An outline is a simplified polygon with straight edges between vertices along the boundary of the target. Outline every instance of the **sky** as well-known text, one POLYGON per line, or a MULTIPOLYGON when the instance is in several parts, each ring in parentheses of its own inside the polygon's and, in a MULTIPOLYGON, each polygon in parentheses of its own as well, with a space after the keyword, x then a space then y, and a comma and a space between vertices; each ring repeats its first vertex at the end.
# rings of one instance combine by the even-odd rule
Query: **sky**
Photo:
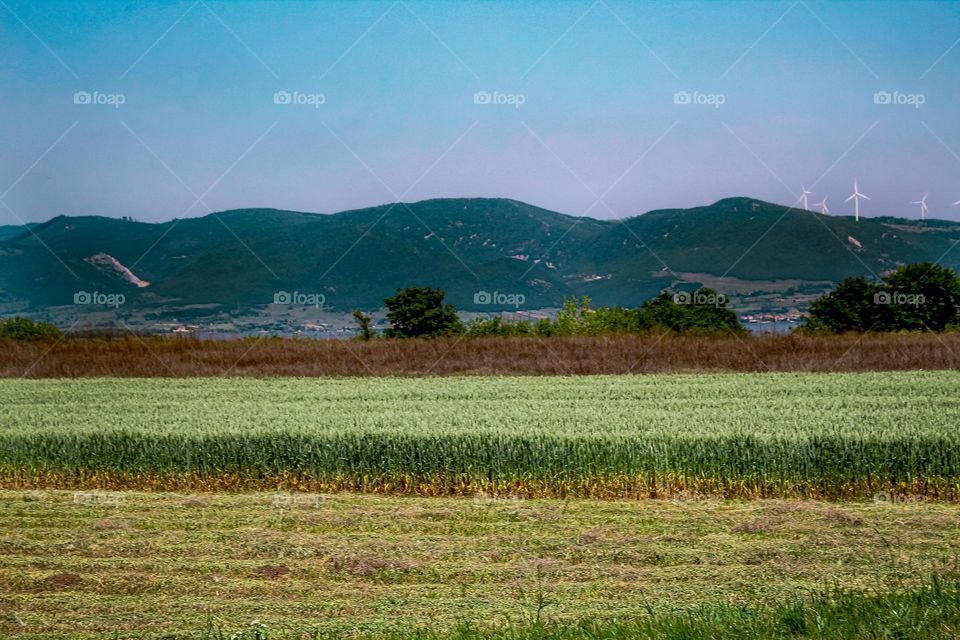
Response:
POLYGON ((0 73, 0 225, 43 220, 58 214, 124 216, 155 222, 237 208, 259 207, 326 212, 438 197, 508 197, 573 215, 620 219, 654 209, 698 206, 736 195, 792 205, 807 187, 810 209, 826 195, 830 213, 849 216, 854 178, 870 200, 861 202, 863 214, 920 217, 919 199, 928 192, 929 217, 960 220, 960 95, 960 4, 945 2, 821 2, 810 0, 747 2, 437 2, 215 2, 63 2, 55 0, 0 0, 0 39, 5 53, 0 73))

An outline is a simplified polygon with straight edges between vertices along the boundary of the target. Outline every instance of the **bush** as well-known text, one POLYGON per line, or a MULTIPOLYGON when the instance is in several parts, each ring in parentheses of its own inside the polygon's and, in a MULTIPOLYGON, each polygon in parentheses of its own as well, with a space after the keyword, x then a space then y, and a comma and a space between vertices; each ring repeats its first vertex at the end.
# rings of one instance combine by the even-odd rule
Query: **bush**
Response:
POLYGON ((3 320, 0 324, 0 339, 15 340, 42 340, 57 339, 62 336, 62 332, 53 324, 42 322, 36 322, 31 319, 17 316, 3 320))
POLYGON ((709 289, 704 288, 695 292, 676 295, 682 302, 677 302, 674 295, 665 291, 656 298, 645 302, 638 310, 619 307, 602 307, 595 310, 590 308, 589 297, 564 299, 564 305, 553 321, 545 317, 532 325, 528 322, 504 322, 498 317, 470 322, 465 335, 476 336, 588 336, 664 332, 700 334, 743 334, 747 331, 739 322, 735 313, 727 309, 724 297, 709 289))
POLYGON ((465 327, 464 335, 471 337, 496 336, 529 336, 534 334, 534 327, 529 323, 524 321, 512 322, 504 322, 501 317, 496 316, 488 319, 476 318, 465 327))

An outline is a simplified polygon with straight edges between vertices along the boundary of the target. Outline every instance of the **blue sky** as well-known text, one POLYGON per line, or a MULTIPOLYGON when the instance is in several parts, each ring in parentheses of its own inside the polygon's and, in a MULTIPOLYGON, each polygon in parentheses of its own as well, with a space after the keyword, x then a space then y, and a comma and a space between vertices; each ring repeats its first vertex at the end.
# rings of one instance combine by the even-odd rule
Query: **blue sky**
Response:
POLYGON ((465 196, 510 197, 571 214, 608 218, 629 216, 657 208, 694 206, 742 194, 789 204, 805 185, 836 214, 853 213, 844 201, 858 177, 867 215, 920 215, 912 201, 929 192, 930 216, 960 220, 960 122, 960 6, 944 2, 614 2, 212 2, 77 2, 1 0, 0 34, 4 47, 0 99, 0 224, 44 220, 56 214, 130 215, 150 222, 248 206, 329 212, 392 201, 465 196))

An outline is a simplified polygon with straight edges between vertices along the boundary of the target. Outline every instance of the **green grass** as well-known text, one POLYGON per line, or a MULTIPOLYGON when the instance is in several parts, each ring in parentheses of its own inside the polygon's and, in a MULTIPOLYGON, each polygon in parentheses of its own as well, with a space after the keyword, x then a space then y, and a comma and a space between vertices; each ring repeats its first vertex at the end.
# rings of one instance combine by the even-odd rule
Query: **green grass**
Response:
MULTIPOLYGON (((639 619, 622 621, 590 620, 567 624, 536 622, 526 625, 511 625, 493 629, 466 623, 452 631, 417 630, 370 636, 384 640, 756 640, 784 639, 836 640, 888 638, 926 640, 954 640, 960 632, 960 582, 953 581, 943 584, 935 575, 928 585, 904 591, 875 595, 839 589, 831 589, 765 609, 725 605, 701 606, 686 612, 647 616, 639 619)), ((209 629, 204 636, 207 640, 266 640, 284 637, 309 638, 330 638, 322 632, 306 630, 274 633, 265 625, 255 622, 250 627, 227 634, 220 629, 209 629)))
MULTIPOLYGON (((700 638, 715 640, 768 640, 772 638, 795 638, 816 639, 889 638, 926 640, 955 639, 960 631, 960 583, 954 581, 943 584, 934 576, 929 585, 905 591, 873 595, 839 589, 832 589, 812 594, 809 598, 798 598, 771 608, 739 607, 727 605, 697 607, 689 611, 626 621, 588 621, 566 625, 537 623, 493 631, 467 624, 451 633, 424 632, 391 636, 396 639, 427 640, 689 640, 700 638)), ((249 631, 242 637, 252 637, 249 631)))
POLYGON ((486 377, 411 379, 196 379, 0 380, 0 478, 7 486, 231 489, 284 487, 317 490, 351 490, 436 495, 487 492, 522 495, 650 496, 701 493, 746 497, 793 496, 868 498, 882 492, 955 500, 960 482, 960 407, 958 371, 855 374, 749 374, 524 378, 486 377))
MULTIPOLYGON (((556 630, 592 620, 598 637, 622 638, 632 626, 677 624, 683 620, 702 626, 717 618, 717 629, 765 628, 764 610, 811 600, 810 593, 838 593, 908 594, 924 586, 934 574, 944 576, 944 588, 960 574, 960 506, 946 503, 867 504, 777 500, 719 501, 487 500, 360 495, 119 493, 0 490, 0 637, 22 640, 211 637, 205 630, 221 630, 226 637, 258 620, 267 626, 272 639, 340 636, 408 638, 418 629, 455 636, 458 626, 513 628, 521 639, 556 630), (540 603, 544 629, 532 629, 540 603)), ((901 605, 901 626, 943 620, 934 608, 901 605)))

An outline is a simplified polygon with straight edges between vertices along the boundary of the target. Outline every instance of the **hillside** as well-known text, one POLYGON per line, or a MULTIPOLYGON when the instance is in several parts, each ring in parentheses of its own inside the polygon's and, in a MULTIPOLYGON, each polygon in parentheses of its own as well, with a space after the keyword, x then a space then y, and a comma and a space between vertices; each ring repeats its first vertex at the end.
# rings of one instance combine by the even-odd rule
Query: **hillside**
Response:
POLYGON ((960 265, 960 254, 948 251, 960 238, 960 225, 948 222, 883 218, 854 220, 850 217, 827 216, 746 198, 728 198, 707 206, 681 210, 658 210, 617 222, 575 217, 504 199, 437 199, 408 204, 387 205, 326 215, 268 209, 244 209, 155 224, 93 216, 57 217, 29 229, 0 227, 0 302, 8 309, 41 309, 72 304, 75 292, 123 293, 127 307, 157 308, 209 303, 245 307, 271 304, 277 291, 322 294, 332 309, 375 308, 398 287, 417 285, 441 286, 458 309, 491 310, 498 306, 473 304, 477 291, 523 294, 526 308, 557 306, 565 296, 589 294, 598 304, 633 305, 682 280, 688 287, 723 276, 742 287, 769 288, 770 281, 835 282, 847 276, 877 274, 909 261, 938 260, 954 269, 960 265))

